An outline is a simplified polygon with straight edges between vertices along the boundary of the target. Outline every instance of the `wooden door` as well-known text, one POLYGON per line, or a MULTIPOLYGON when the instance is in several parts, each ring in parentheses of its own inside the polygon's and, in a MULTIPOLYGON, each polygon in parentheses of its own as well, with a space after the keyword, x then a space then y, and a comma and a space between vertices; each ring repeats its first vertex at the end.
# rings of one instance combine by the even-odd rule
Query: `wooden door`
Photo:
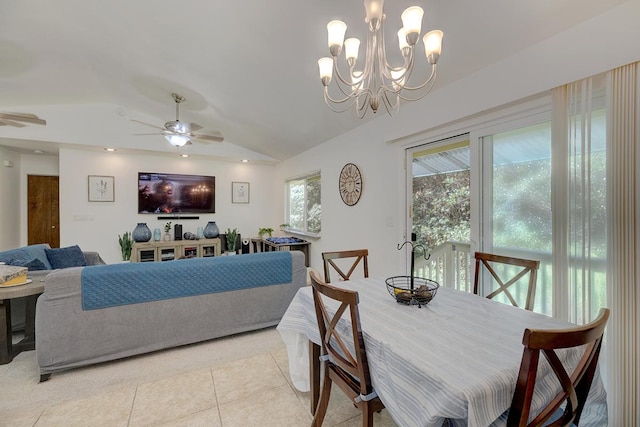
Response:
POLYGON ((50 176, 28 175, 28 244, 47 243, 53 248, 60 247, 59 222, 59 176, 50 176))

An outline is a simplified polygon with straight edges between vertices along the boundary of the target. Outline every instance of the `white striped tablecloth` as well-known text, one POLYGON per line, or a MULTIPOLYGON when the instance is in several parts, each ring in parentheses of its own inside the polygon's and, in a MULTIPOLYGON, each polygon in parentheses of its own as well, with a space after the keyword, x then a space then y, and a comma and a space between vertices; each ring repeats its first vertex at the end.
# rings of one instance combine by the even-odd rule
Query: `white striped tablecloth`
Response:
MULTIPOLYGON (((388 293, 384 279, 369 278, 352 280, 331 285, 358 291, 361 321, 373 385, 393 419, 401 426, 439 426, 445 423, 481 427, 503 424, 505 420, 498 418, 510 407, 523 350, 522 339, 525 328, 555 329, 576 326, 566 322, 463 292, 441 287, 432 301, 422 308, 398 304, 388 293)), ((308 340, 320 343, 313 302, 311 286, 299 290, 277 328, 287 345, 292 380, 299 391, 309 391, 308 340)), ((603 426, 607 424, 606 394, 599 374, 595 378, 580 426, 603 426)), ((546 362, 542 362, 534 399, 534 408, 541 408, 559 386, 546 362)), ((578 355, 576 351, 564 351, 563 363, 576 365, 578 355)), ((346 320, 342 328, 347 330, 351 327, 346 320)))

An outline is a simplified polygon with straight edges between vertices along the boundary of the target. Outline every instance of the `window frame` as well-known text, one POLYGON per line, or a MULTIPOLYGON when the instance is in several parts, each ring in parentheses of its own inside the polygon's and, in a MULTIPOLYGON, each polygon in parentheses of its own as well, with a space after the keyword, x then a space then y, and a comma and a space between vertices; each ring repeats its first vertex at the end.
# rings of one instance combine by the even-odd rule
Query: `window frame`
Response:
MULTIPOLYGON (((319 238, 321 236, 321 232, 316 233, 316 232, 309 231, 308 219, 309 221, 309 212, 306 207, 307 203, 307 192, 308 180, 313 179, 317 179, 320 185, 320 193, 322 181, 320 170, 315 170, 310 172, 286 179, 284 184, 285 200, 284 212, 285 224, 287 225, 283 230, 290 233, 300 235, 319 238), (303 224, 304 222, 304 229, 294 228, 291 224, 290 216, 291 198, 290 184, 295 181, 304 181, 304 206, 305 204, 303 224)), ((320 231, 321 229, 321 214, 320 216, 320 231)))

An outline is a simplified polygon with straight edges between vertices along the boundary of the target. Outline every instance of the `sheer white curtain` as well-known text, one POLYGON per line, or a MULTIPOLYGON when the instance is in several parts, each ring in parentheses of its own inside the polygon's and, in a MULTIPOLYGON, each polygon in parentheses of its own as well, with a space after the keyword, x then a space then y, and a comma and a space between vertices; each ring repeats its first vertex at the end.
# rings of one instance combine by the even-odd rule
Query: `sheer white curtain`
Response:
POLYGON ((601 366, 605 374, 608 393, 609 426, 640 426, 640 172, 640 95, 637 90, 640 73, 638 62, 608 72, 608 102, 606 108, 606 155, 604 156, 599 122, 601 118, 597 78, 589 78, 553 90, 554 121, 554 223, 554 248, 554 285, 554 315, 579 323, 591 321, 601 306, 607 306, 613 311, 608 326, 601 366), (606 301, 602 299, 601 276, 603 254, 601 240, 606 233, 606 301), (602 158, 606 156, 606 219, 602 221, 602 158), (566 223, 555 219, 566 218, 566 223))
POLYGON ((607 294, 611 315, 607 328, 606 345, 608 382, 609 426, 640 426, 640 288, 640 246, 640 227, 638 215, 640 211, 640 175, 637 171, 640 166, 640 97, 638 93, 639 72, 637 63, 611 70, 609 92, 607 146, 607 177, 608 187, 607 220, 608 228, 607 294))
POLYGON ((553 104, 552 136, 553 140, 552 169, 554 187, 552 191, 553 210, 554 266, 554 297, 553 312, 555 316, 577 323, 586 323, 595 318, 600 308, 606 306, 606 138, 604 93, 606 75, 598 75, 554 89, 552 94, 553 104))

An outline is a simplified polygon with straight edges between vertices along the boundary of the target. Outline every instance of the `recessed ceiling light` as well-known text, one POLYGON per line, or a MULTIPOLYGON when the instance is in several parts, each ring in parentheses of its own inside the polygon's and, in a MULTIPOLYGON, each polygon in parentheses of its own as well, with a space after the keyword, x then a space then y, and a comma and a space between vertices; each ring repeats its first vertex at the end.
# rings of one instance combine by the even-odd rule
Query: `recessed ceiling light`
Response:
POLYGON ((33 153, 38 154, 42 154, 46 153, 42 150, 37 149, 33 151, 35 152, 33 153))
POLYGON ((109 152, 113 152, 118 151, 114 148, 113 148, 108 147, 104 149, 109 152))
POLYGON ((248 159, 242 159, 241 162, 246 163, 250 162, 249 161, 248 159))
POLYGON ((184 158, 188 158, 190 156, 187 154, 180 154, 180 156, 184 158))

